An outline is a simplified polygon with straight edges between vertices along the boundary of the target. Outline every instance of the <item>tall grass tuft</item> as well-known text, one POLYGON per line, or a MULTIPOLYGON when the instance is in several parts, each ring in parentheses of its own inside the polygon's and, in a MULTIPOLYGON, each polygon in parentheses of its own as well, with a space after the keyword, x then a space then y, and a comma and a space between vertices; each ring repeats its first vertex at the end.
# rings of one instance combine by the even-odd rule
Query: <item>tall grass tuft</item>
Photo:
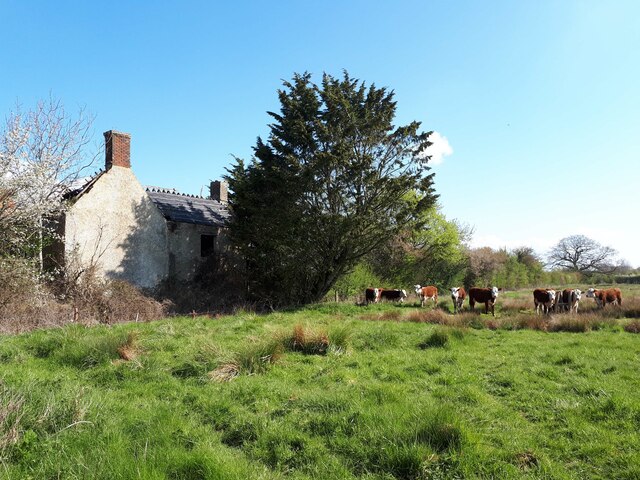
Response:
POLYGON ((5 450, 12 445, 19 441, 21 428, 20 427, 21 421, 24 413, 23 408, 25 401, 23 396, 12 391, 1 385, 0 390, 0 458, 4 458, 5 450))
POLYGON ((330 346, 330 350, 335 353, 344 353, 347 349, 350 341, 351 335, 351 331, 349 327, 343 326, 338 326, 330 330, 328 334, 329 342, 330 346))
POLYGON ((281 356, 284 350, 282 339, 278 335, 264 340, 250 343, 241 350, 232 355, 231 359, 224 361, 216 368, 208 373, 208 376, 211 380, 219 382, 227 382, 242 374, 250 375, 263 373, 267 371, 270 365, 276 363, 281 356))
POLYGON ((250 344, 242 350, 235 356, 235 360, 241 373, 252 374, 264 373, 270 365, 277 362, 280 358, 283 352, 283 346, 280 339, 276 337, 250 344))
POLYGON ((634 320, 624 325, 624 329, 626 332, 633 333, 637 334, 640 333, 640 320, 634 320))
POLYGON ((453 414, 448 410, 437 408, 429 412, 417 422, 416 438, 419 442, 427 444, 434 450, 440 453, 460 450, 465 440, 465 435, 461 426, 453 414))
POLYGON ((110 330, 101 335, 92 335, 87 331, 80 335, 77 334, 81 331, 77 330, 71 336, 63 339, 60 347, 56 349, 54 356, 58 362, 76 367, 82 369, 94 367, 103 363, 121 358, 120 349, 124 348, 132 342, 135 335, 131 337, 126 331, 116 331, 110 330))
POLYGON ((121 345, 117 348, 117 352, 120 358, 125 361, 129 361, 133 360, 138 357, 140 353, 138 341, 138 332, 134 331, 130 331, 127 335, 126 341, 121 345))
POLYGON ((514 324, 517 325, 517 329, 525 329, 543 331, 549 331, 550 319, 544 315, 540 315, 524 313, 516 316, 513 321, 514 324))
POLYGON ((590 331, 592 326, 590 316, 586 315, 579 316, 565 315, 560 316, 553 316, 549 322, 549 331, 556 332, 562 331, 565 332, 572 332, 581 333, 590 331))
POLYGON ((426 323, 442 325, 447 325, 451 324, 452 320, 451 315, 444 312, 444 311, 437 309, 432 310, 428 310, 424 311, 423 310, 411 312, 406 318, 407 321, 417 323, 426 323))
POLYGON ((449 341, 449 337, 447 333, 441 330, 437 330, 432 333, 418 345, 420 349, 435 348, 442 348, 446 346, 449 341))
POLYGON ((359 316, 362 320, 381 321, 400 321, 402 316, 401 312, 396 310, 389 310, 391 311, 386 311, 378 313, 373 313, 359 316))
POLYGON ((316 331, 309 329, 305 329, 301 324, 295 325, 291 335, 283 338, 285 350, 299 352, 306 354, 317 354, 322 355, 326 354, 329 348, 329 339, 328 334, 324 331, 316 331))

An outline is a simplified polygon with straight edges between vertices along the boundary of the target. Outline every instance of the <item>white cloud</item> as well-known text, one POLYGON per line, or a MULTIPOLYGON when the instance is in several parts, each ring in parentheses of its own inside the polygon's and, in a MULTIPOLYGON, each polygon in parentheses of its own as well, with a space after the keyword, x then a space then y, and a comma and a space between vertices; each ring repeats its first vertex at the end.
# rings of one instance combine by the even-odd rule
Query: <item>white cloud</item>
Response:
POLYGON ((426 149, 426 155, 432 156, 429 164, 432 166, 441 164, 446 156, 452 155, 453 150, 449 143, 447 138, 443 136, 435 130, 429 137, 429 141, 433 144, 426 149))

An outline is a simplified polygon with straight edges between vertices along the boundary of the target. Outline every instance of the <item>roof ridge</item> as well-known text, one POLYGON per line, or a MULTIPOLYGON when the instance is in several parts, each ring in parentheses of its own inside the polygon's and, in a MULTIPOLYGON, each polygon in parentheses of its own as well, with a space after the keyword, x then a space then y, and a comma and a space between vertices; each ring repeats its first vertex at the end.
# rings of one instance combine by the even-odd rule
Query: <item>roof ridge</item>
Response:
POLYGON ((209 200, 209 198, 204 196, 200 195, 185 193, 181 192, 174 188, 170 188, 147 185, 146 184, 145 189, 148 192, 159 193, 163 193, 192 198, 195 198, 209 200))

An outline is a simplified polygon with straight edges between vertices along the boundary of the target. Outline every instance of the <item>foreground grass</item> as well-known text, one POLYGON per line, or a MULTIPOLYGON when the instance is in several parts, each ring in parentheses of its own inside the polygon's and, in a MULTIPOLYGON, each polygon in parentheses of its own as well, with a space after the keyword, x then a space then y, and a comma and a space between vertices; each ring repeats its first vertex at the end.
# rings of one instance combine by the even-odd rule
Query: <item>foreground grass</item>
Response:
POLYGON ((403 479, 456 478, 640 478, 640 336, 625 331, 613 321, 585 333, 479 328, 494 319, 483 316, 469 327, 434 325, 417 321, 424 311, 387 305, 366 308, 325 304, 300 311, 259 316, 248 312, 218 319, 185 318, 93 329, 76 326, 0 339, 0 477, 13 478, 279 479, 330 478, 403 479))

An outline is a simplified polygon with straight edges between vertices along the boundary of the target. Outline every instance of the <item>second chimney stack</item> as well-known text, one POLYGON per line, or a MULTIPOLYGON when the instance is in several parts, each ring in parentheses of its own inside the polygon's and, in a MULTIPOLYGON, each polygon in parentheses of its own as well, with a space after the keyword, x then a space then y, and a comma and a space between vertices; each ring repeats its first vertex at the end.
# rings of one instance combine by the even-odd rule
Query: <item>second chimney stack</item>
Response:
POLYGON ((224 203, 228 203, 228 186, 227 182, 223 181, 216 181, 218 180, 210 182, 210 198, 218 201, 224 203))

